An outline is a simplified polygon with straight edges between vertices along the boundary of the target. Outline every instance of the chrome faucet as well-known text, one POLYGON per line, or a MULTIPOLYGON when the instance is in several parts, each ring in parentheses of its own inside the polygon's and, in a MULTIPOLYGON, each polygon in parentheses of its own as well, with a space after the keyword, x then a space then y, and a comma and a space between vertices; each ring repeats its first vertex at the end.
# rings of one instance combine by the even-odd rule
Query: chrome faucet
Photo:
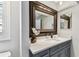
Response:
POLYGON ((51 38, 53 38, 53 33, 49 34, 51 35, 51 38))

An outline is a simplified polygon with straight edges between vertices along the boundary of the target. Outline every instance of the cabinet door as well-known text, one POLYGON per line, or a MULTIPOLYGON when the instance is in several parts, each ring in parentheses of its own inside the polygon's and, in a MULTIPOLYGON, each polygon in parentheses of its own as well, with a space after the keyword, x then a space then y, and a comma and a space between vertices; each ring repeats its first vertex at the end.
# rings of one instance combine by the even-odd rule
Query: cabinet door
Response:
POLYGON ((70 57, 70 47, 68 47, 65 49, 65 53, 67 57, 70 57))
POLYGON ((51 56, 54 57, 66 57, 65 50, 64 49, 60 51, 53 55, 51 56))
POLYGON ((44 57, 49 57, 49 54, 45 54, 47 55, 41 56, 44 57))

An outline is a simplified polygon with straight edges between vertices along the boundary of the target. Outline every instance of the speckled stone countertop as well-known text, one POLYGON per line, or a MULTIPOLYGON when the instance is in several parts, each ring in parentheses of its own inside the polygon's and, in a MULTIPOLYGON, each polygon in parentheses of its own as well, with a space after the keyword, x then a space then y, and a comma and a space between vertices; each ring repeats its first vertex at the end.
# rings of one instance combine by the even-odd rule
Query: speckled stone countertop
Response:
POLYGON ((33 54, 35 54, 49 48, 57 45, 67 41, 72 39, 68 38, 64 38, 58 37, 57 39, 47 38, 43 38, 39 39, 38 37, 37 42, 31 44, 30 49, 31 50, 33 54))

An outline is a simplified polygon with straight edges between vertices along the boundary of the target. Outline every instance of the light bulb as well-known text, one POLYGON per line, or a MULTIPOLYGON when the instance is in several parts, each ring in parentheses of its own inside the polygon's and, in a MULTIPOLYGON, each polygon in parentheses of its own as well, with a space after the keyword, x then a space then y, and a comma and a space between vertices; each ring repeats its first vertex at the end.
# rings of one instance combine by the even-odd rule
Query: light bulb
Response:
POLYGON ((61 5, 64 3, 61 1, 58 3, 61 5))

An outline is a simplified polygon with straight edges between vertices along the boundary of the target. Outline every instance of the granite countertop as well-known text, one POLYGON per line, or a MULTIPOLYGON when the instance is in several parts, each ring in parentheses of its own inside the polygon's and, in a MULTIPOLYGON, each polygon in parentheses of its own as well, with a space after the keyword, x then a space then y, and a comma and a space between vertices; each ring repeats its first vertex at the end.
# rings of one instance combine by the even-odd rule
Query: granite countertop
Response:
POLYGON ((35 54, 42 51, 54 46, 55 46, 64 42, 71 40, 70 38, 63 38, 59 37, 56 39, 50 39, 48 38, 44 39, 46 38, 37 39, 37 42, 35 43, 31 43, 30 50, 31 50, 33 54, 35 54))

